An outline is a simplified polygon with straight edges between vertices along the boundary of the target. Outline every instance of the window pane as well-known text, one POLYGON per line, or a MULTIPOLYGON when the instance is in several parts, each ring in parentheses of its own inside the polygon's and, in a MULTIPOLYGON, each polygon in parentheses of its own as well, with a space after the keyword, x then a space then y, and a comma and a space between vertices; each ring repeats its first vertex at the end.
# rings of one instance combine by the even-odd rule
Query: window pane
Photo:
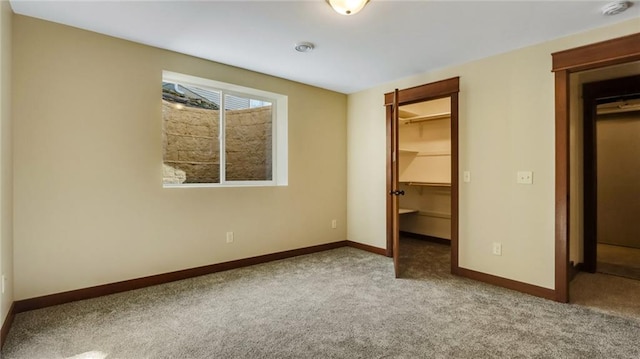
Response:
POLYGON ((272 103, 260 100, 229 95, 225 95, 225 137, 226 181, 261 181, 272 180, 272 103))
POLYGON ((220 164, 219 145, 219 115, 220 93, 192 86, 173 83, 163 82, 163 180, 163 184, 198 183, 219 183, 220 164))

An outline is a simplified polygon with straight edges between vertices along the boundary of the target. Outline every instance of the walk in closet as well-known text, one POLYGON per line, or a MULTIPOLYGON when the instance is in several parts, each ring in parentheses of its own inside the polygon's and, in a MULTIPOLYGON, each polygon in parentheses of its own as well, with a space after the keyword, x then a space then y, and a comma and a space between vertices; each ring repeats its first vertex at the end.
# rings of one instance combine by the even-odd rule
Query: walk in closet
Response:
POLYGON ((400 190, 404 191, 404 196, 399 196, 400 218, 400 231, 419 235, 451 240, 451 132, 450 97, 445 98, 401 106, 399 110, 398 139, 399 156, 398 157, 400 190))

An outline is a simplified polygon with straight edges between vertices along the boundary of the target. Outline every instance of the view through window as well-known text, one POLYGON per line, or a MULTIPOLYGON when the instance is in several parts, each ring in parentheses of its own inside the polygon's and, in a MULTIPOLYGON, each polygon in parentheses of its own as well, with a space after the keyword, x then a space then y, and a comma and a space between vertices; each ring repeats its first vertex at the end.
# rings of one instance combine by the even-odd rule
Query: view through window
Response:
POLYGON ((179 76, 165 76, 162 83, 163 146, 163 182, 165 186, 197 184, 230 185, 270 185, 283 184, 274 182, 276 174, 277 150, 286 151, 286 147, 276 141, 277 119, 276 113, 278 99, 238 91, 237 86, 229 85, 233 89, 225 89, 225 84, 185 76, 185 81, 180 81, 179 76))

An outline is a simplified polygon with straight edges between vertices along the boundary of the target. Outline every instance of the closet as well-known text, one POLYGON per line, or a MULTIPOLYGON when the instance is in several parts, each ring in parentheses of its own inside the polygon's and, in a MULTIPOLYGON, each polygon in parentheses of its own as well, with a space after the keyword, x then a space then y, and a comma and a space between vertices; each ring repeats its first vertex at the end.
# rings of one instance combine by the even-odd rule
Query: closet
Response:
POLYGON ((399 106, 398 143, 399 188, 405 193, 399 197, 400 231, 406 234, 450 240, 451 236, 451 99, 449 97, 440 99, 399 106))

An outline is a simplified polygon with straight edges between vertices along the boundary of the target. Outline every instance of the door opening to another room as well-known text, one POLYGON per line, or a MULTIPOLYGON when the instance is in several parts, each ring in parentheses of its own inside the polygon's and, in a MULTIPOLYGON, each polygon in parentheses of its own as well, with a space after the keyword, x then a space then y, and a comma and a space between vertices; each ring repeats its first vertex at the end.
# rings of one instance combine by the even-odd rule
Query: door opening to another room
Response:
POLYGON ((574 241, 570 240, 570 230, 572 218, 570 208, 576 202, 576 198, 570 198, 571 182, 570 170, 571 158, 577 150, 570 148, 571 139, 570 122, 571 112, 571 96, 576 94, 575 89, 571 89, 571 76, 587 71, 603 69, 609 66, 627 64, 640 60, 640 32, 625 36, 601 42, 552 53, 552 69, 555 79, 555 183, 555 283, 554 289, 556 302, 569 302, 569 284, 572 277, 570 258, 574 241))

